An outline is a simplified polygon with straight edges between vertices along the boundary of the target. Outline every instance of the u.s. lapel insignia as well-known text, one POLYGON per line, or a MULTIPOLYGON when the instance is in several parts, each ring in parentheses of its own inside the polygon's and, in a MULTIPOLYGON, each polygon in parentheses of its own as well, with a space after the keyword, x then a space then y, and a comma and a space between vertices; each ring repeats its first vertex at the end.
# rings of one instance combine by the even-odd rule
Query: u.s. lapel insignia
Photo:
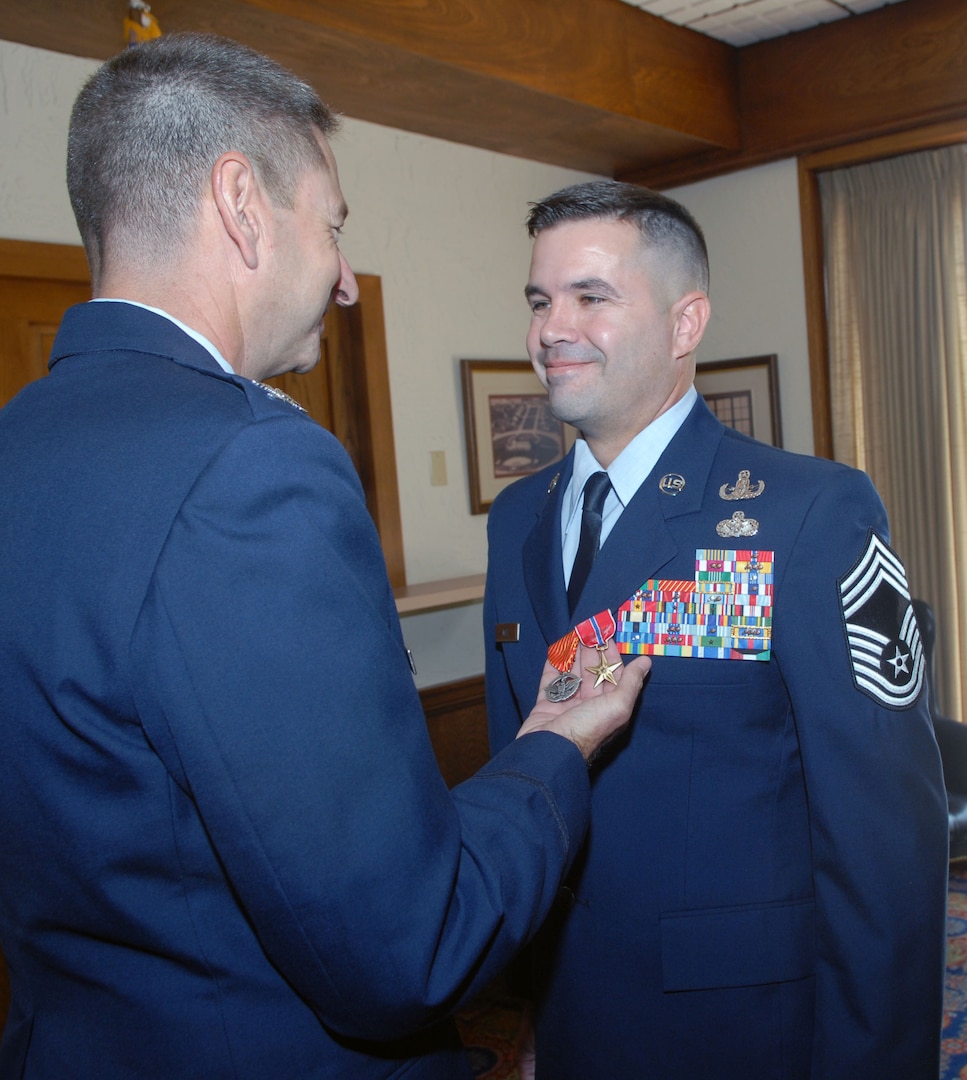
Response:
POLYGON ((747 518, 742 511, 735 511, 730 518, 719 522, 716 527, 717 534, 724 538, 751 537, 757 535, 759 528, 759 521, 753 518, 747 518))
POLYGON ((306 412, 305 408, 289 395, 283 391, 273 386, 268 385, 257 380, 252 380, 259 386, 271 397, 284 402, 294 407, 300 411, 306 412))
POLYGON ((764 492, 766 486, 764 481, 757 481, 754 485, 750 481, 750 470, 741 470, 738 475, 738 479, 734 485, 724 484, 719 489, 720 498, 726 501, 735 501, 756 498, 764 492))
POLYGON ((676 496, 685 488, 686 482, 684 477, 676 473, 667 473, 659 480, 659 489, 662 493, 667 495, 676 496))

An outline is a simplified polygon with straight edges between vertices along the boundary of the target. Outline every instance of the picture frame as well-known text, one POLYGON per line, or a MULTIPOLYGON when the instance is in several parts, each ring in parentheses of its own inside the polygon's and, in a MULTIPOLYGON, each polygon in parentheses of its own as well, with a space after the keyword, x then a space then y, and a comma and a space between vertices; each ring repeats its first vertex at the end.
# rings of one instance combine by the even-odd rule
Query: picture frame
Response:
POLYGON ((758 440, 778 447, 782 447, 781 419, 778 388, 777 354, 715 361, 699 362, 696 366, 695 386, 714 414, 724 423, 758 440))
POLYGON ((471 509, 473 515, 487 513, 496 495, 516 479, 536 472, 564 456, 576 437, 576 431, 553 416, 546 391, 528 361, 462 359, 460 363, 471 509))

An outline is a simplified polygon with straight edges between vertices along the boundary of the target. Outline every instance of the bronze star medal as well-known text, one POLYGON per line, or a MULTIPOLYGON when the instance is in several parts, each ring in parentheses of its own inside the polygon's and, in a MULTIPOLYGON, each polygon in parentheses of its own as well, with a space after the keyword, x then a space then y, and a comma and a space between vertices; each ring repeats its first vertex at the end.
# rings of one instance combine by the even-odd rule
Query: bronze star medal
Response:
POLYGON ((622 666, 620 661, 608 665, 603 655, 600 664, 593 667, 586 667, 585 670, 588 674, 597 676, 593 688, 597 688, 603 681, 607 681, 614 685, 618 684, 612 672, 622 666))
POLYGON ((581 643, 590 648, 598 650, 600 663, 596 666, 584 668, 588 674, 596 676, 595 689, 605 681, 617 686, 617 681, 613 673, 622 665, 621 661, 608 665, 605 655, 608 641, 614 636, 616 629, 615 619, 610 610, 606 610, 577 625, 575 631, 581 643))

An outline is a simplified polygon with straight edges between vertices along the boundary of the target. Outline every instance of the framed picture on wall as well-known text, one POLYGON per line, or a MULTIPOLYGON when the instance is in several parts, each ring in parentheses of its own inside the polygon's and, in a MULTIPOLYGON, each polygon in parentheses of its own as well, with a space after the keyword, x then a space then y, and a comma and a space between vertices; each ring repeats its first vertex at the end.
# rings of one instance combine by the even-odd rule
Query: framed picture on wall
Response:
POLYGON ((725 424, 758 440, 778 447, 782 446, 781 423, 778 388, 777 355, 772 355, 716 361, 701 362, 696 365, 695 385, 713 413, 725 424))
POLYGON ((528 360, 460 360, 471 507, 471 514, 486 513, 497 494, 516 479, 533 473, 563 457, 576 437, 576 430, 553 417, 547 394, 528 360))

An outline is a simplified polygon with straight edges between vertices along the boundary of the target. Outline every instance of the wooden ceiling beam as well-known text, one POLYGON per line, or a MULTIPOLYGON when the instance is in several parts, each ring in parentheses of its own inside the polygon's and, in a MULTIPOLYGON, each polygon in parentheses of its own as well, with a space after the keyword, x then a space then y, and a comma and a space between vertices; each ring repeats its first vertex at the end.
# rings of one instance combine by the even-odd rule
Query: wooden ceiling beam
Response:
MULTIPOLYGON (((558 0, 244 0, 154 0, 153 11, 164 31, 201 30, 225 34, 269 53, 312 83, 324 98, 348 116, 532 159, 610 175, 714 149, 737 150, 740 146, 735 49, 614 0, 584 0, 564 8, 558 0)), ((0 38, 75 55, 104 59, 123 45, 121 22, 126 8, 92 0, 6 0, 0 7, 0 38)))
POLYGON ((907 0, 866 14, 738 49, 741 138, 740 150, 712 149, 691 157, 621 173, 622 178, 656 187, 669 187, 741 168, 967 116, 967 4, 962 0, 907 0))

